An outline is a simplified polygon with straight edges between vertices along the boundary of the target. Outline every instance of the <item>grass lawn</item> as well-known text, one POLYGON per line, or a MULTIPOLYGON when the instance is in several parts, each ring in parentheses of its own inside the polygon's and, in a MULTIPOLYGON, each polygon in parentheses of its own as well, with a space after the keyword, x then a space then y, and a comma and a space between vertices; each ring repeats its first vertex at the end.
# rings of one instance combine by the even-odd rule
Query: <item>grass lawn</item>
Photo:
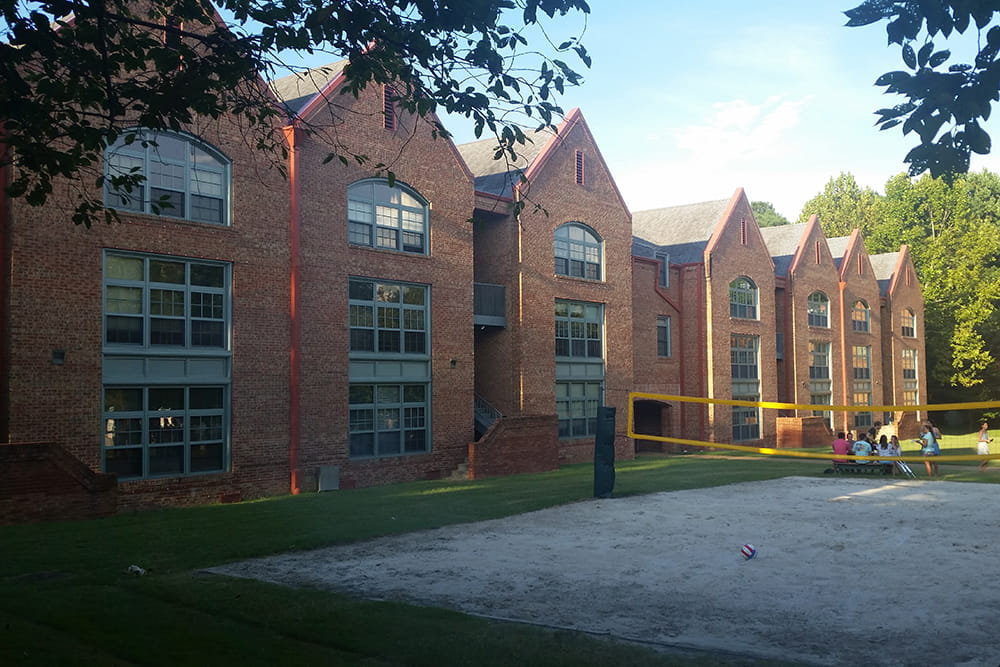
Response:
MULTIPOLYGON (((428 665, 671 665, 756 664, 745 660, 680 653, 666 654, 571 633, 481 619, 446 610, 360 600, 328 592, 302 590, 199 573, 201 568, 247 558, 363 540, 378 536, 512 515, 592 497, 593 466, 583 463, 549 473, 475 481, 418 482, 367 489, 283 497, 253 502, 153 511, 88 521, 0 527, 0 665, 428 665), (125 573, 131 563, 148 569, 145 577, 125 573)), ((823 476, 824 462, 782 458, 677 456, 647 457, 616 463, 615 496, 695 488, 796 475, 823 476)), ((977 473, 975 466, 946 473, 946 480, 1000 481, 1000 475, 977 473)))

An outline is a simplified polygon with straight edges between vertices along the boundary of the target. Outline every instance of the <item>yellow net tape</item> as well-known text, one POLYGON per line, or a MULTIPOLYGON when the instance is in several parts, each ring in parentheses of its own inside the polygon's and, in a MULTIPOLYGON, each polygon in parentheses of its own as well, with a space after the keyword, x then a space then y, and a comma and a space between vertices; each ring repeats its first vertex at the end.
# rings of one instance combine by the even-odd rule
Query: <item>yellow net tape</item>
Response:
MULTIPOLYGON (((631 438, 754 453, 787 457, 831 460, 833 452, 817 453, 704 441, 638 433, 634 429, 634 404, 637 399, 655 400, 661 402, 679 402, 767 408, 774 409, 855 412, 907 412, 982 409, 1000 408, 1000 401, 894 406, 844 406, 771 402, 759 402, 730 399, 720 399, 639 392, 630 392, 627 417, 627 435, 631 438)), ((930 457, 933 462, 956 461, 978 461, 1000 459, 1000 454, 975 455, 941 455, 933 457, 915 456, 888 457, 879 455, 873 456, 837 455, 838 460, 867 461, 900 461, 921 462, 930 457)))

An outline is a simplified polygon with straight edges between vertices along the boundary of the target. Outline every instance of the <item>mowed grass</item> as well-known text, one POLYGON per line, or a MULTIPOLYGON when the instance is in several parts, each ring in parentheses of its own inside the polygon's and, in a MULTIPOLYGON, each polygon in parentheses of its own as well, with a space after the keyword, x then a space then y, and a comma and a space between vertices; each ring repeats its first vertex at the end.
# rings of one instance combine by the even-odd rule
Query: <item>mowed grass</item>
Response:
MULTIPOLYGON (((320 547, 446 525, 508 516, 590 498, 593 490, 593 466, 571 465, 554 472, 476 481, 419 482, 366 489, 284 497, 245 503, 152 511, 83 522, 61 522, 0 528, 0 665, 428 665, 679 665, 756 664, 740 658, 675 651, 658 652, 579 634, 482 619, 447 610, 361 600, 329 592, 305 590, 206 574, 200 569, 241 559, 320 547), (148 570, 142 577, 125 573, 132 563, 148 570)), ((679 456, 645 457, 616 463, 615 496, 698 488, 794 475, 823 476, 823 462, 783 458, 679 456)))

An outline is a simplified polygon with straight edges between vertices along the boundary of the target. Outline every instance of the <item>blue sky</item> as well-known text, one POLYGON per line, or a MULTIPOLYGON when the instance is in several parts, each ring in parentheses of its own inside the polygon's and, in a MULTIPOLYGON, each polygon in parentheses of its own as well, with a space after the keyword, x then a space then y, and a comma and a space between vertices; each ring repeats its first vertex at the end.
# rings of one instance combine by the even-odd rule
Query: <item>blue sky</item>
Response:
MULTIPOLYGON (((794 223, 804 203, 820 192, 829 179, 843 171, 852 172, 860 184, 882 192, 886 180, 905 169, 902 159, 916 140, 897 130, 877 131, 873 111, 903 101, 872 85, 880 73, 903 68, 898 46, 887 47, 884 24, 846 29, 843 11, 856 5, 852 0, 667 2, 660 0, 616 2, 593 0, 583 39, 594 61, 583 86, 569 89, 559 102, 564 109, 580 107, 629 207, 634 211, 730 197, 736 187, 744 187, 750 199, 768 201, 794 223)), ((475 138, 462 119, 445 122, 460 144, 475 138)), ((973 169, 998 170, 1000 155, 973 161, 973 169)), ((970 62, 954 47, 952 62, 970 62)), ((567 24, 565 34, 572 34, 581 23, 577 20, 567 24)))

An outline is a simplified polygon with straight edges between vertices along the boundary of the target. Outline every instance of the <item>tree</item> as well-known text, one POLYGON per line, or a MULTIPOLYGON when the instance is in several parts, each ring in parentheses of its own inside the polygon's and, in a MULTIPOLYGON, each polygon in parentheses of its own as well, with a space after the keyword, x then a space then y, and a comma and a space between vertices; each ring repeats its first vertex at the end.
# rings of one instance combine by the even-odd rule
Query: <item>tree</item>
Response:
POLYGON ((979 123, 990 118, 992 103, 1000 99, 1000 8, 996 3, 964 0, 867 0, 846 13, 849 27, 863 26, 885 20, 889 44, 900 44, 903 63, 910 71, 895 71, 882 74, 874 85, 886 87, 886 92, 902 95, 907 100, 893 107, 878 110, 876 124, 883 130, 902 125, 903 134, 916 133, 919 143, 904 157, 912 177, 929 170, 932 176, 947 176, 968 171, 971 153, 985 154, 991 151, 991 138, 979 123), (972 63, 948 64, 952 53, 946 49, 936 49, 933 38, 964 34, 967 29, 976 33, 978 50, 972 63))
MULTIPOLYGON (((397 106, 426 118, 440 109, 473 119, 477 137, 487 130, 498 137, 497 157, 516 158, 517 145, 527 141, 520 124, 525 117, 536 127, 550 127, 562 112, 553 97, 583 80, 558 54, 568 51, 589 67, 590 57, 576 36, 549 47, 549 55, 528 46, 528 35, 545 17, 590 12, 585 0, 397 0, 330 2, 326 0, 216 0, 219 12, 206 0, 57 0, 40 2, 0 0, 0 141, 7 145, 0 155, 0 167, 17 164, 6 192, 36 206, 46 202, 57 178, 79 179, 100 165, 104 149, 130 128, 179 129, 197 116, 215 118, 230 114, 242 122, 251 143, 280 163, 284 140, 274 129, 284 114, 260 78, 274 78, 291 52, 328 54, 349 60, 343 93, 355 95, 370 84, 392 84, 397 106)), ((89 183, 82 185, 73 221, 89 225, 100 214, 110 220, 115 216, 89 193, 89 183)), ((96 178, 124 190, 139 184, 141 175, 106 176, 96 178)), ((333 153, 330 158, 364 161, 364 156, 333 153)), ((438 122, 432 131, 442 136, 449 134, 438 122)))
POLYGON ((799 217, 799 222, 806 222, 815 213, 819 218, 820 225, 828 237, 848 236, 855 228, 860 228, 866 234, 878 204, 878 194, 869 188, 862 189, 850 173, 843 172, 835 178, 831 178, 825 186, 823 191, 804 205, 799 217))
POLYGON ((751 202, 751 209, 759 226, 764 227, 777 226, 790 224, 788 219, 776 211, 772 203, 760 201, 751 202))

